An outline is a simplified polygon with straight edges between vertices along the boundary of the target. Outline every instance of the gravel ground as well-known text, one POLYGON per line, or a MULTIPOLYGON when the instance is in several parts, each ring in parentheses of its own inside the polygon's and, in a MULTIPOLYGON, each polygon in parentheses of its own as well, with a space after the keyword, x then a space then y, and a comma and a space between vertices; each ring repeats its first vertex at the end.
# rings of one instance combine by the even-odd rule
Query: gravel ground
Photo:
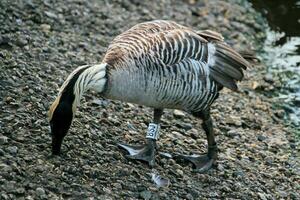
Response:
MULTIPOLYGON (((96 94, 90 91, 83 99, 75 120, 63 146, 63 154, 59 157, 50 157, 50 139, 47 111, 59 88, 68 74, 75 68, 80 65, 100 62, 110 41, 118 34, 136 23, 154 19, 171 19, 183 24, 199 29, 209 28, 223 33, 228 42, 238 48, 251 48, 258 49, 263 40, 265 26, 263 21, 247 2, 235 0, 219 1, 215 0, 205 1, 173 1, 167 0, 154 2, 134 0, 91 1, 69 0, 24 0, 12 1, 0 0, 0 161, 0 199, 198 199, 300 199, 299 145, 282 120, 284 111, 273 106, 272 101, 264 94, 275 89, 278 83, 265 77, 264 66, 260 65, 249 70, 244 81, 240 85, 240 92, 234 93, 228 90, 224 90, 212 109, 219 150, 218 166, 204 174, 193 173, 191 165, 157 156, 156 172, 171 181, 169 187, 157 188, 151 179, 152 170, 145 164, 127 160, 115 144, 120 141, 138 143, 143 141, 147 126, 152 116, 151 110, 145 107, 102 99, 96 94)), ((162 134, 159 144, 160 151, 183 153, 193 152, 203 153, 206 149, 206 142, 200 121, 184 113, 175 113, 168 109, 163 117, 162 134)))

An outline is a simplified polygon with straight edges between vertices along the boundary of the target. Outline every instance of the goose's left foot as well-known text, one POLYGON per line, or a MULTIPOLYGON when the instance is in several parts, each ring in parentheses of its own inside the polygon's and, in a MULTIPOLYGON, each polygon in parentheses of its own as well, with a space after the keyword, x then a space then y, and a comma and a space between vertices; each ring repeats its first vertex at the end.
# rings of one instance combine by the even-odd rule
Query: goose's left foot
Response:
POLYGON ((203 173, 207 171, 211 168, 212 168, 216 161, 217 153, 217 146, 215 145, 209 147, 209 151, 208 154, 204 155, 176 155, 175 158, 176 159, 184 160, 192 163, 194 168, 195 173, 196 172, 203 173))
POLYGON ((142 146, 134 146, 122 144, 118 144, 118 146, 124 149, 130 154, 125 157, 132 159, 144 161, 148 163, 150 167, 154 166, 155 162, 156 142, 157 141, 159 137, 160 125, 159 125, 161 117, 163 113, 163 109, 154 109, 153 123, 150 123, 148 127, 146 138, 146 144, 142 146))
POLYGON ((215 163, 217 158, 217 146, 214 135, 213 128, 212 120, 210 114, 210 110, 209 108, 206 110, 204 110, 200 112, 193 113, 194 116, 203 120, 202 125, 207 137, 208 149, 208 151, 206 155, 199 156, 195 155, 178 155, 175 157, 183 159, 192 163, 193 163, 196 172, 200 172, 201 173, 205 172, 211 168, 215 163))
POLYGON ((155 165, 155 153, 156 145, 154 140, 148 139, 146 144, 141 146, 133 146, 119 143, 118 146, 126 150, 126 151, 130 154, 125 156, 130 159, 143 161, 148 163, 151 167, 155 165))

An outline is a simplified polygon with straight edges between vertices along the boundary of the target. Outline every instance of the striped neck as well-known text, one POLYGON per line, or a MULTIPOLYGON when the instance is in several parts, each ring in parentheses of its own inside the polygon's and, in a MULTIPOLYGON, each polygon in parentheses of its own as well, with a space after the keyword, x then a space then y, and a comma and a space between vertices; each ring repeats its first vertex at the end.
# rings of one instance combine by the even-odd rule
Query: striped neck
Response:
POLYGON ((74 114, 82 96, 87 90, 92 89, 99 92, 103 92, 106 82, 106 69, 107 63, 102 63, 104 64, 90 65, 80 66, 71 73, 63 84, 57 97, 50 108, 49 113, 49 117, 51 121, 53 113, 59 104, 63 102, 72 106, 73 115, 74 114))
POLYGON ((97 64, 99 65, 94 65, 89 67, 86 69, 79 75, 77 80, 74 85, 73 92, 75 96, 74 102, 73 105, 73 110, 75 110, 77 105, 78 105, 82 96, 87 90, 91 89, 101 93, 104 89, 106 82, 106 68, 107 64, 97 64))

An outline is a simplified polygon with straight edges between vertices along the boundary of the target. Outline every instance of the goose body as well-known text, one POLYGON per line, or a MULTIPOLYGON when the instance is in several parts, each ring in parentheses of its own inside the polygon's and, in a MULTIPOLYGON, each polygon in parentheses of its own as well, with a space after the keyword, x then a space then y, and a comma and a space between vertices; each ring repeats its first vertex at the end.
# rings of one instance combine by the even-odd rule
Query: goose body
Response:
MULTIPOLYGON (((216 63, 216 42, 221 43, 218 45, 225 45, 222 40, 221 36, 213 32, 197 32, 173 22, 167 21, 154 21, 136 25, 113 40, 103 60, 107 64, 108 80, 106 89, 102 94, 107 98, 149 106, 155 108, 172 108, 181 109, 187 111, 199 111, 207 108, 216 99, 219 90, 222 86, 222 83, 218 83, 210 74, 213 67, 216 63), (206 34, 211 33, 211 35, 206 34)), ((227 83, 233 88, 235 87, 233 80, 239 80, 243 77, 241 69, 234 69, 236 74, 228 77, 232 81, 227 83)), ((223 51, 226 46, 221 46, 223 51)), ((236 54, 237 58, 243 59, 236 54)))
MULTIPOLYGON (((209 111, 210 106, 218 96, 220 90, 224 87, 237 91, 236 81, 243 80, 243 70, 250 65, 242 56, 226 44, 220 34, 209 30, 197 31, 170 21, 158 20, 139 24, 117 36, 110 44, 101 64, 83 66, 78 68, 71 73, 61 88, 58 96, 50 108, 50 122, 52 133, 52 150, 54 154, 59 153, 62 140, 68 131, 80 98, 86 90, 91 89, 99 91, 104 98, 134 103, 154 108, 154 127, 158 127, 163 108, 179 109, 190 112, 203 119, 203 127, 207 135, 209 147, 208 156, 211 155, 209 164, 216 154, 215 143, 209 111)), ((154 146, 153 138, 148 140, 146 149, 142 149, 140 153, 135 153, 134 158, 153 162, 154 146)), ((135 150, 131 152, 139 152, 135 150)))

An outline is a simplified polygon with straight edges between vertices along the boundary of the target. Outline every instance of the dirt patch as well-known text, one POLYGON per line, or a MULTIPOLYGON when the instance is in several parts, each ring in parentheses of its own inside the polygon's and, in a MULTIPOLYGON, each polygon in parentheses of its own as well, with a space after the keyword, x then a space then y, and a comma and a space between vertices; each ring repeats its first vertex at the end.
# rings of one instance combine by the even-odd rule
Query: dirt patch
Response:
MULTIPOLYGON (((168 188, 156 188, 151 179, 152 170, 147 165, 127 160, 122 152, 117 148, 116 143, 122 141, 133 143, 143 142, 147 126, 152 116, 151 109, 144 107, 102 99, 93 92, 88 93, 82 101, 71 129, 63 146, 63 155, 59 157, 50 157, 50 144, 49 125, 47 119, 47 110, 57 94, 59 87, 70 72, 80 65, 100 62, 110 41, 118 34, 137 23, 154 19, 170 19, 199 30, 208 28, 222 32, 227 42, 237 48, 256 48, 262 40, 264 23, 246 1, 172 1, 168 0, 155 2, 131 0, 97 1, 59 0, 0 1, 0 8, 0 99, 0 199, 53 199, 64 198, 85 199, 222 199, 226 198, 239 199, 300 199, 299 172, 299 148, 288 129, 283 126, 282 111, 272 107, 272 101, 257 91, 272 89, 272 84, 262 80, 264 66, 259 66, 249 70, 244 81, 240 85, 240 93, 234 93, 225 89, 213 107, 212 112, 220 151, 217 167, 204 174, 193 173, 190 165, 177 163, 173 160, 157 156, 156 171, 171 181, 168 188)), ((159 141, 159 150, 167 152, 188 153, 201 153, 206 151, 206 140, 199 121, 186 114, 183 118, 174 117, 173 111, 168 110, 163 117, 162 135, 159 141)))

